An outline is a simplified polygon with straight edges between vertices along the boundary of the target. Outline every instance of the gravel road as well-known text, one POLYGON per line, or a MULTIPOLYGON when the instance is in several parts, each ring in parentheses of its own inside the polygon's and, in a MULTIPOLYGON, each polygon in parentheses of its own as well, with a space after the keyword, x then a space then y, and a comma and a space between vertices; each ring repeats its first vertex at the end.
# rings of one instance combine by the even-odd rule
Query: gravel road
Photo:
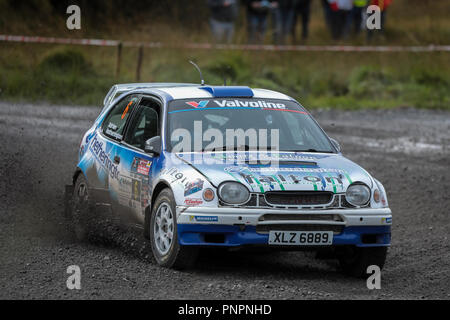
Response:
POLYGON ((263 253, 221 252, 204 254, 194 269, 182 272, 160 268, 156 264, 139 234, 124 231, 108 241, 93 244, 77 242, 63 214, 64 185, 69 183, 75 165, 77 149, 82 134, 89 126, 99 112, 99 108, 0 103, 0 299, 118 299, 259 299, 400 299, 450 299, 450 172, 450 113, 442 111, 430 111, 409 109, 359 111, 355 112, 319 111, 312 112, 328 134, 341 142, 344 154, 364 167, 384 184, 387 190, 393 215, 392 245, 382 277, 382 290, 368 290, 365 281, 347 277, 336 271, 336 261, 315 260, 312 254, 297 252, 263 253), (66 289, 67 269, 71 264, 81 267, 81 290, 66 289))

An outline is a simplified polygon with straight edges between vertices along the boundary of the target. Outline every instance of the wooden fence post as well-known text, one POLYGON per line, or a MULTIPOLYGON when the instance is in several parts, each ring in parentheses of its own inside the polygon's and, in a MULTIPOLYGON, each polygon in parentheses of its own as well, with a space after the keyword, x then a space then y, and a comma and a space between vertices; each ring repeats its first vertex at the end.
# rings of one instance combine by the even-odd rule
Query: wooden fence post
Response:
POLYGON ((120 74, 121 65, 122 53, 122 42, 119 42, 117 46, 117 53, 116 70, 116 78, 118 78, 120 74))
POLYGON ((144 49, 143 45, 141 45, 139 46, 138 55, 137 65, 136 74, 136 82, 139 82, 141 77, 141 70, 144 51, 143 49, 144 49))

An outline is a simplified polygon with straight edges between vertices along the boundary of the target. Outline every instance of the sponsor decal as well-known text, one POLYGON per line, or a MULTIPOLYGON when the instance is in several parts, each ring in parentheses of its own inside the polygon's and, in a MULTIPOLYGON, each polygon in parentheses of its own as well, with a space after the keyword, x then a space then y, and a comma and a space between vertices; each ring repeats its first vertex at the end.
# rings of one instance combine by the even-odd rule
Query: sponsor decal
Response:
MULTIPOLYGON (((236 171, 225 168, 225 171, 230 173, 237 172, 247 183, 251 184, 266 183, 271 185, 276 182, 282 184, 321 183, 326 184, 326 183, 343 185, 344 176, 342 173, 345 171, 338 169, 319 169, 297 168, 283 168, 282 171, 292 171, 287 169, 296 169, 292 172, 297 172, 308 173, 309 175, 301 176, 297 174, 291 174, 293 173, 285 174, 277 173, 270 175, 259 174, 255 176, 253 173, 267 172, 264 170, 252 170, 252 168, 241 168, 236 171), (311 175, 315 173, 320 176, 311 175), (248 171, 248 173, 242 172, 244 171, 248 171), (328 177, 324 175, 328 173, 328 177)), ((279 167, 276 171, 280 170, 279 167)))
POLYGON ((106 170, 113 179, 118 179, 119 173, 120 173, 118 168, 110 158, 103 148, 103 142, 98 141, 97 136, 94 136, 90 145, 89 146, 90 149, 97 160, 106 170))
POLYGON ((174 178, 170 182, 171 184, 175 182, 177 182, 185 185, 185 187, 188 183, 187 178, 182 172, 178 171, 178 169, 173 167, 166 169, 161 172, 162 175, 166 175, 166 174, 174 178))
POLYGON ((381 221, 382 219, 382 223, 388 224, 392 224, 392 218, 382 218, 381 221))
MULTIPOLYGON (((142 182, 141 187, 141 206, 144 208, 148 206, 149 204, 149 199, 150 191, 149 193, 150 188, 147 180, 144 179, 142 182)), ((144 210, 143 212, 142 210, 142 214, 145 214, 144 210)))
POLYGON ((200 199, 190 198, 186 198, 184 201, 185 204, 189 206, 195 206, 203 204, 203 201, 200 199))
POLYGON ((202 190, 203 188, 204 181, 199 178, 195 180, 186 185, 184 192, 184 196, 187 196, 193 194, 202 190))
POLYGON ((241 107, 269 109, 286 109, 286 105, 283 103, 279 103, 269 102, 262 100, 255 101, 241 100, 214 100, 214 103, 220 107, 241 107))
POLYGON ((203 100, 205 101, 195 102, 196 101, 186 102, 186 103, 191 106, 195 108, 205 108, 209 102, 208 100, 203 100))
POLYGON ((190 216, 189 219, 190 221, 194 221, 194 220, 198 222, 218 222, 218 217, 216 216, 190 216))
POLYGON ((123 175, 120 175, 119 179, 119 191, 124 192, 122 193, 130 194, 132 189, 132 179, 123 175))
POLYGON ((132 179, 132 200, 139 201, 140 201, 141 197, 141 181, 134 179, 132 179))
POLYGON ((152 161, 136 157, 134 157, 131 167, 131 172, 141 174, 147 176, 151 167, 152 161))

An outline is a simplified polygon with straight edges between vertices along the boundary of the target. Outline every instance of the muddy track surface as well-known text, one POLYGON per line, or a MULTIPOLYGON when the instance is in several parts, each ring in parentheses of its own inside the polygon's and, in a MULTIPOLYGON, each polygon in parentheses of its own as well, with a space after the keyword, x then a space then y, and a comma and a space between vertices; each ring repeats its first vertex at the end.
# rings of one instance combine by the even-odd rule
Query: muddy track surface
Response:
POLYGON ((368 290, 365 281, 344 276, 336 269, 337 263, 332 260, 316 260, 312 254, 297 252, 263 253, 223 252, 203 253, 195 269, 179 272, 158 267, 140 234, 130 231, 116 230, 99 243, 81 243, 76 241, 70 225, 64 215, 64 185, 70 183, 81 135, 88 128, 99 112, 99 108, 0 103, 0 299, 31 299, 39 298, 62 299, 94 298, 157 299, 239 299, 243 298, 298 299, 395 299, 399 298, 422 299, 434 298, 450 299, 450 192, 450 112, 403 109, 388 111, 361 111, 357 112, 315 111, 314 115, 330 136, 338 139, 342 144, 344 154, 364 167, 386 186, 393 215, 393 235, 386 266, 382 273, 382 290, 368 290), (71 264, 81 267, 81 290, 66 289, 67 269, 71 264))

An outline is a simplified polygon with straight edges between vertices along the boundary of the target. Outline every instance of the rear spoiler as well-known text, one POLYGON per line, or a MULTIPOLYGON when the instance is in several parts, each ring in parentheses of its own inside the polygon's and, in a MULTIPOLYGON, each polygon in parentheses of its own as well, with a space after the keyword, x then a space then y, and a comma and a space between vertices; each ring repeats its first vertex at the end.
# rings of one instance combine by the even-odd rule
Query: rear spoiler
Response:
POLYGON ((181 87, 194 86, 198 86, 198 84, 186 83, 159 83, 137 83, 119 84, 113 85, 105 97, 103 101, 103 109, 109 105, 116 98, 123 93, 134 90, 139 89, 161 88, 166 87, 181 87))

